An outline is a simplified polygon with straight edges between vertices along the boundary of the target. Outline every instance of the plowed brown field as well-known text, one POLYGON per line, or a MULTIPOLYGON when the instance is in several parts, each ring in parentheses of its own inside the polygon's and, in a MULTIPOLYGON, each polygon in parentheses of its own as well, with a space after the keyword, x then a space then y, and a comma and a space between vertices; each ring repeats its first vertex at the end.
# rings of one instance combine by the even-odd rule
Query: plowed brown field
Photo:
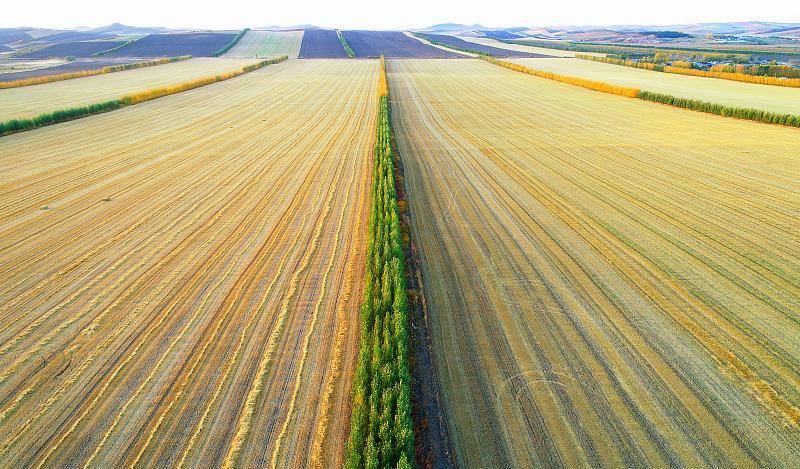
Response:
POLYGON ((350 383, 358 346, 358 319, 376 104, 378 61, 303 61, 279 64, 234 79, 106 114, 2 138, 0 155, 0 467, 184 467, 337 465, 346 439, 350 383))
POLYGON ((398 60, 388 63, 394 125, 404 166, 412 219, 425 282, 424 293, 430 313, 434 350, 457 460, 466 467, 667 467, 798 467, 800 459, 800 135, 797 130, 696 113, 587 90, 518 73, 475 60, 398 60))

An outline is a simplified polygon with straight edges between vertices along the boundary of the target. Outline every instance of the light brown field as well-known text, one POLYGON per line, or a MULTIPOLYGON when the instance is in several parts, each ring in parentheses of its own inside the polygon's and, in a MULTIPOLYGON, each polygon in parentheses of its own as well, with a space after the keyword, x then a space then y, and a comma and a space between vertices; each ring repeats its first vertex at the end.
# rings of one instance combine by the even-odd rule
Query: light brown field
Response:
POLYGON ((378 61, 305 60, 281 63, 237 78, 110 113, 1 138, 0 154, 0 467, 217 467, 298 467, 314 464, 334 466, 340 463, 349 419, 350 383, 358 346, 358 307, 361 292, 378 70, 378 61))
POLYGON ((477 60, 395 60, 388 65, 395 129, 404 166, 413 224, 425 281, 424 291, 432 324, 432 338, 456 457, 464 467, 682 467, 797 467, 800 463, 800 158, 800 131, 697 113, 587 90, 503 69, 477 60))
POLYGON ((509 61, 539 70, 598 81, 618 86, 635 88, 674 96, 699 100, 733 107, 752 108, 779 113, 800 115, 800 89, 794 88, 739 82, 730 80, 673 74, 573 58, 547 59, 509 59, 509 61))
POLYGON ((0 121, 18 118, 28 118, 60 109, 87 105, 118 98, 124 95, 177 84, 239 69, 257 61, 252 59, 196 58, 178 62, 120 72, 23 87, 0 90, 0 121))
POLYGON ((298 58, 304 32, 302 30, 298 31, 263 31, 251 30, 246 33, 236 44, 231 50, 224 54, 224 57, 235 58, 262 58, 279 57, 285 55, 290 58, 298 58))

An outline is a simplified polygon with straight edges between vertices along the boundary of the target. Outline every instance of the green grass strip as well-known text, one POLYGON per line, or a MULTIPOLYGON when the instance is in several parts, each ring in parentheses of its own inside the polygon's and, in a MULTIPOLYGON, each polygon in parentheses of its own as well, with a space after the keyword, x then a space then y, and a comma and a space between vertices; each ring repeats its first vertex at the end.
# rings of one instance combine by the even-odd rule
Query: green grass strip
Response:
POLYGON ((350 433, 346 448, 345 465, 346 469, 411 468, 414 460, 414 435, 411 411, 411 378, 409 365, 408 301, 405 277, 405 255, 402 244, 394 171, 394 155, 391 148, 391 130, 388 94, 379 92, 379 103, 369 219, 364 293, 360 315, 361 323, 360 346, 352 393, 353 402, 350 433))
POLYGON ((336 32, 340 42, 342 45, 344 49, 350 58, 354 58, 356 55, 354 51, 349 45, 340 30, 337 29, 336 32))
POLYGON ((212 54, 213 57, 218 57, 227 52, 236 45, 239 41, 251 28, 245 28, 238 33, 230 42, 220 49, 212 54))
POLYGON ((287 55, 278 58, 266 60, 247 66, 235 71, 191 81, 172 86, 153 89, 123 96, 119 98, 89 105, 57 110, 39 115, 32 118, 13 119, 0 122, 0 136, 6 135, 81 118, 100 113, 106 112, 153 99, 222 81, 254 71, 268 65, 277 63, 287 60, 287 55))

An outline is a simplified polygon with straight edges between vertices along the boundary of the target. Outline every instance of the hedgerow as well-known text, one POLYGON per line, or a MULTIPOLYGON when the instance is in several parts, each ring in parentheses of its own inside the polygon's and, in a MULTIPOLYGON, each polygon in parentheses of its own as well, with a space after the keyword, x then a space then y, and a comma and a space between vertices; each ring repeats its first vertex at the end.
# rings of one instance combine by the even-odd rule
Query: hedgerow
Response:
POLYGON ((767 123, 796 127, 800 127, 800 115, 782 114, 756 109, 732 107, 693 99, 677 97, 669 95, 640 90, 637 94, 637 98, 687 109, 714 114, 727 117, 731 117, 750 120, 767 123))
POLYGON ((354 51, 349 45, 343 35, 339 29, 337 29, 336 32, 339 40, 349 57, 354 58, 356 55, 354 51))
POLYGON ((605 57, 601 57, 577 54, 576 58, 611 64, 650 70, 654 71, 710 78, 723 79, 749 83, 789 87, 800 87, 800 78, 787 78, 748 74, 744 73, 694 69, 684 66, 674 66, 655 64, 650 62, 646 62, 627 60, 605 57))
POLYGON ((239 41, 251 28, 245 28, 238 33, 230 42, 220 49, 212 54, 213 57, 217 57, 227 52, 236 45, 239 41))
POLYGON ((191 59, 191 55, 177 57, 165 58, 156 60, 126 64, 114 65, 92 70, 88 70, 52 75, 42 76, 23 79, 6 82, 0 82, 0 89, 4 89, 20 87, 78 78, 110 73, 146 67, 181 61, 191 59))
POLYGON ((92 56, 93 58, 110 54, 120 50, 129 46, 140 39, 146 37, 146 35, 140 37, 129 40, 117 46, 108 49, 93 53, 92 56))
POLYGON ((360 347, 352 394, 353 401, 350 433, 346 448, 345 467, 349 469, 372 468, 410 468, 413 464, 414 436, 411 412, 411 379, 409 367, 408 301, 405 278, 405 269, 394 175, 394 157, 391 147, 390 111, 383 58, 381 58, 381 77, 378 90, 379 101, 368 234, 364 295, 361 307, 361 324, 360 347))
POLYGON ((281 62, 288 59, 287 55, 282 57, 266 60, 244 67, 238 70, 187 82, 172 86, 157 88, 138 93, 128 94, 116 99, 90 105, 64 109, 42 114, 32 118, 14 119, 0 122, 0 135, 5 135, 80 118, 151 100, 164 96, 192 89, 233 78, 263 67, 267 65, 281 62))

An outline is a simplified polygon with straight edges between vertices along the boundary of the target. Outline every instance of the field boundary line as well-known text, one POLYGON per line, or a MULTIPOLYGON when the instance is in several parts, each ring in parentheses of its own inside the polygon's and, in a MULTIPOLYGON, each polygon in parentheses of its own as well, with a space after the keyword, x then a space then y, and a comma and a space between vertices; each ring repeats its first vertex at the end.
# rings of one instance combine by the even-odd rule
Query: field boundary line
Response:
POLYGON ((690 110, 723 116, 769 124, 800 128, 800 115, 783 114, 752 108, 733 107, 689 98, 685 98, 633 88, 616 86, 608 83, 548 72, 535 69, 522 65, 501 60, 491 56, 481 55, 480 58, 485 61, 511 70, 557 81, 597 91, 624 96, 690 110))
POLYGON ((191 59, 192 55, 185 55, 135 63, 115 65, 94 69, 58 74, 27 78, 5 82, 0 82, 0 90, 14 88, 29 86, 86 77, 117 72, 171 63, 191 59))
POLYGON ((266 60, 232 71, 186 82, 175 85, 147 90, 141 92, 124 95, 119 98, 85 106, 62 109, 42 114, 32 118, 18 119, 12 119, 0 122, 0 136, 11 134, 103 113, 169 95, 201 87, 206 85, 223 81, 257 70, 271 64, 276 64, 284 61, 289 58, 285 55, 278 58, 266 60))

